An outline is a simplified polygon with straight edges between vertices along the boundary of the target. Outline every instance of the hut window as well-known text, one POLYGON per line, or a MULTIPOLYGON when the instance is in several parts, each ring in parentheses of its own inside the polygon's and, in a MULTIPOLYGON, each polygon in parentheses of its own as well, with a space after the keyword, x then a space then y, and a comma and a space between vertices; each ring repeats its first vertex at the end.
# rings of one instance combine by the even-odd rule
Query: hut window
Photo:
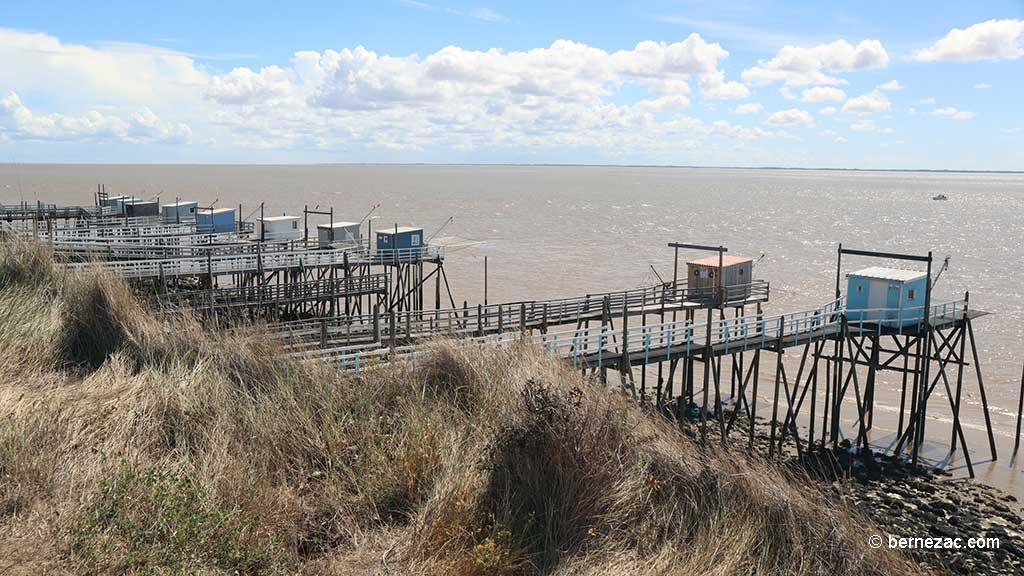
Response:
POLYGON ((908 294, 908 300, 912 301, 915 300, 916 296, 916 289, 909 289, 908 294))
POLYGON ((414 246, 418 246, 420 243, 420 237, 417 235, 412 235, 411 238, 411 245, 414 246))
POLYGON ((861 284, 857 285, 857 291, 858 293, 862 293, 863 291, 863 285, 859 285, 861 284))
POLYGON ((738 270, 738 273, 741 277, 744 273, 744 270, 742 268, 738 270))
POLYGON ((297 229, 297 221, 293 221, 292 223, 292 227, 293 229, 297 229))
POLYGON ((714 272, 713 270, 709 270, 708 273, 708 278, 714 278, 714 272))

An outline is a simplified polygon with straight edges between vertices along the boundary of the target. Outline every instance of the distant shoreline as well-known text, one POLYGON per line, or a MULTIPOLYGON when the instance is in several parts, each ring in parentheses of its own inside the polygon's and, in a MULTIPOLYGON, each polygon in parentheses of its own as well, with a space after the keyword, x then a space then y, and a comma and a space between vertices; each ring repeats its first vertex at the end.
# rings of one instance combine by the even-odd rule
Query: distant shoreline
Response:
POLYGON ((548 167, 581 168, 635 168, 713 170, 790 171, 871 172, 894 173, 983 174, 1024 174, 1024 169, 1016 170, 927 169, 923 168, 860 168, 814 167, 760 166, 675 165, 671 164, 596 164, 574 163, 441 163, 375 162, 301 163, 118 163, 93 162, 0 162, 1 167, 14 167, 22 165, 39 166, 70 166, 151 167, 197 166, 208 167, 354 167, 363 166, 396 167, 523 167, 527 168, 548 167))

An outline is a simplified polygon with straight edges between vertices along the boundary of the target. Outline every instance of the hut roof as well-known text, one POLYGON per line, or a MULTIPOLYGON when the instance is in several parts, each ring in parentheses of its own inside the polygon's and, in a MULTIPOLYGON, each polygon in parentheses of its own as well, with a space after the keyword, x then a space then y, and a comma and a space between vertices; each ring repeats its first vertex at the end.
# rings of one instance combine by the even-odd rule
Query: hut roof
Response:
MULTIPOLYGON (((749 262, 753 262, 751 258, 729 255, 722 255, 722 266, 729 266, 749 262)), ((719 256, 715 255, 686 263, 690 265, 711 266, 716 267, 719 265, 719 256)))
POLYGON ((400 234, 412 232, 422 232, 422 228, 410 227, 396 227, 398 228, 391 227, 393 228, 379 229, 375 232, 378 234, 391 235, 396 234, 400 234))
POLYGON ((901 269, 880 267, 871 267, 849 273, 849 276, 854 276, 868 278, 906 282, 916 280, 925 277, 927 273, 918 271, 901 269))
POLYGON ((360 224, 355 222, 334 222, 327 224, 318 224, 317 227, 326 229, 335 228, 346 228, 354 226, 360 226, 360 224))

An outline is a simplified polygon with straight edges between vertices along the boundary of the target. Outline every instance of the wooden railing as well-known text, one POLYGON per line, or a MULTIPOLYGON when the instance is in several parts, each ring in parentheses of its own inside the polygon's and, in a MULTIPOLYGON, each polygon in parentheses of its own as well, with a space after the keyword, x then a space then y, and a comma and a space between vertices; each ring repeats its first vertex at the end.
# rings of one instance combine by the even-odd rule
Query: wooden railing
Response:
MULTIPOLYGON (((622 363, 643 364, 702 353, 724 354, 761 348, 781 348, 803 345, 837 337, 845 330, 860 335, 876 332, 911 330, 905 323, 885 320, 878 323, 847 323, 844 298, 817 308, 775 316, 747 315, 737 318, 722 318, 708 322, 678 321, 614 329, 610 324, 533 334, 510 332, 471 337, 471 341, 490 346, 505 346, 524 339, 544 347, 553 353, 571 360, 574 366, 601 368, 622 363)), ((365 366, 383 355, 408 353, 415 350, 415 346, 396 347, 389 353, 339 346, 333 348, 292 353, 296 357, 313 358, 329 357, 347 367, 365 366)), ((952 300, 930 306, 929 322, 932 327, 942 327, 963 320, 967 313, 967 300, 952 300)), ((382 328, 381 343, 394 342, 387 332, 390 327, 382 328)), ((871 311, 887 312, 906 309, 885 308, 871 311)))
POLYGON ((157 304, 171 311, 182 308, 204 311, 220 309, 281 305, 300 302, 322 301, 356 295, 383 293, 386 288, 386 279, 384 273, 358 276, 281 284, 238 286, 198 290, 183 290, 154 296, 157 304))

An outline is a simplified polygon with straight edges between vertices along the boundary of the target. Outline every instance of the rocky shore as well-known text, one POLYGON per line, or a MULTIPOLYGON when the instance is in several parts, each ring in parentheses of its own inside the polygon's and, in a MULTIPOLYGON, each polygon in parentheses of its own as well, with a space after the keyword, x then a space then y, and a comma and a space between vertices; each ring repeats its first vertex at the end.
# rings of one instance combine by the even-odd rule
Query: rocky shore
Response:
POLYGON ((1024 574, 1024 523, 1020 514, 1020 505, 1015 498, 989 486, 967 480, 954 480, 944 471, 914 467, 904 460, 876 454, 852 455, 848 452, 824 450, 824 457, 838 462, 847 475, 832 481, 830 485, 839 499, 852 505, 871 519, 882 532, 882 546, 888 546, 889 538, 941 538, 943 546, 959 542, 960 548, 907 549, 907 554, 926 565, 954 574, 974 575, 983 574, 999 575, 1024 574), (967 542, 973 538, 998 538, 998 548, 970 548, 967 542))
MULTIPOLYGON (((902 548, 907 555, 920 563, 924 573, 968 575, 993 575, 1024 574, 1024 508, 1016 498, 990 486, 964 479, 955 479, 943 470, 912 465, 908 460, 870 451, 851 451, 847 440, 836 448, 818 446, 799 457, 791 437, 783 447, 782 462, 795 474, 819 482, 825 491, 867 517, 878 527, 881 547, 889 547, 889 537, 943 539, 941 544, 950 545, 959 537, 961 548, 902 548), (988 548, 967 547, 970 538, 998 538, 998 547, 988 548)), ((746 418, 740 417, 728 442, 733 449, 747 450, 748 443, 746 418)), ((759 431, 755 436, 752 454, 767 457, 769 450, 769 437, 759 431)), ((700 435, 700 422, 693 419, 682 430, 696 441, 700 435)), ((708 421, 709 441, 718 442, 717 421, 708 421)), ((768 423, 758 419, 760 430, 768 430, 768 423)), ((865 541, 874 535, 864 534, 865 541)))

